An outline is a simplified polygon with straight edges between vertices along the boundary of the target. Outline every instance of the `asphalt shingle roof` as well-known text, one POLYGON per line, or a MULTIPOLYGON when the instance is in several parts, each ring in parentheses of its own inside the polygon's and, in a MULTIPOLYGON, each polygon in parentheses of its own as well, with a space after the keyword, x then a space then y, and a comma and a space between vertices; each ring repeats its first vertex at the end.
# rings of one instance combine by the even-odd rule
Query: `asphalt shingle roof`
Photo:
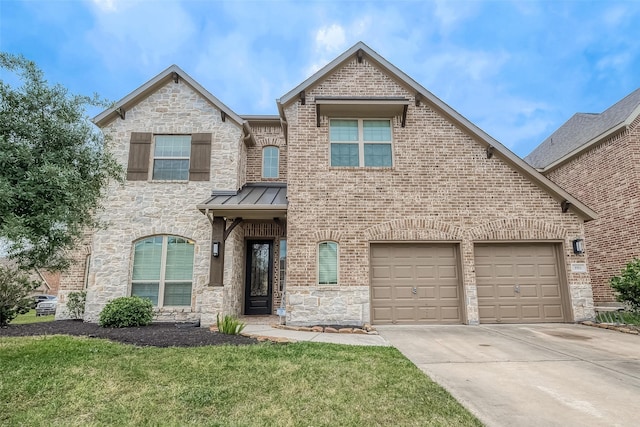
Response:
POLYGON ((538 168, 544 168, 548 166, 583 145, 625 121, 640 104, 640 88, 639 88, 600 114, 577 113, 546 139, 524 159, 532 166, 538 168))

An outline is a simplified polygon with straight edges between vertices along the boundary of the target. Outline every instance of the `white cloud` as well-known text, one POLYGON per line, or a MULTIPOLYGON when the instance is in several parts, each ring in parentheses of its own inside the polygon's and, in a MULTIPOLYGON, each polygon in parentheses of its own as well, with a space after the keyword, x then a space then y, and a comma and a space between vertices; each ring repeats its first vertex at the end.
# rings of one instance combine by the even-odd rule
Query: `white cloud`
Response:
POLYGON ((460 23, 466 20, 475 14, 478 7, 478 3, 466 1, 467 2, 455 2, 448 0, 438 0, 434 1, 435 7, 433 14, 439 24, 440 30, 444 33, 449 33, 460 23))
POLYGON ((628 18, 630 14, 628 10, 622 6, 618 6, 610 9, 606 11, 603 15, 603 21, 606 25, 610 27, 614 27, 622 24, 624 20, 628 18))
POLYGON ((112 12, 117 10, 117 8, 116 4, 121 2, 119 1, 121 0, 92 0, 92 1, 97 8, 103 11, 112 12))
POLYGON ((118 2, 118 8, 112 0, 100 0, 100 4, 96 3, 98 7, 94 8, 95 20, 94 27, 87 35, 90 44, 99 52, 110 69, 136 68, 148 72, 158 72, 173 62, 176 55, 190 47, 190 42, 195 35, 196 29, 192 17, 184 10, 179 2, 171 1, 162 1, 162 7, 146 2, 118 2), (105 9, 97 9, 108 4, 114 7, 107 13, 103 13, 105 9))
POLYGON ((315 43, 316 49, 324 52, 328 54, 333 54, 340 51, 344 48, 346 42, 345 31, 343 27, 337 24, 332 24, 332 25, 318 29, 315 38, 315 43))
POLYGON ((607 69, 619 70, 624 67, 631 62, 633 58, 631 52, 626 51, 617 54, 613 54, 605 56, 598 60, 596 64, 596 68, 601 71, 607 69))

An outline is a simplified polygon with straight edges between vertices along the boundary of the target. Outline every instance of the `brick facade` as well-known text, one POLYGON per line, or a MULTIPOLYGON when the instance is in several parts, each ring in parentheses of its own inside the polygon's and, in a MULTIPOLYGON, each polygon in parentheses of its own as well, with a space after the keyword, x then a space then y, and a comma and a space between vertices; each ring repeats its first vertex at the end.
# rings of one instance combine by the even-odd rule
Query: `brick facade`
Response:
POLYGON ((595 303, 608 303, 616 300, 609 283, 610 278, 619 274, 629 261, 640 256, 640 196, 640 117, 638 117, 627 130, 604 141, 577 155, 565 163, 544 174, 549 178, 563 187, 592 208, 599 214, 599 219, 585 224, 585 238, 591 276, 594 299, 595 303))
POLYGON ((562 241, 573 319, 591 318, 593 312, 588 273, 570 273, 570 263, 586 261, 584 257, 573 255, 570 240, 583 236, 583 221, 572 212, 562 213, 560 203, 496 156, 488 160, 483 146, 424 102, 415 107, 414 94, 365 58, 361 63, 354 59, 306 91, 306 104, 297 101, 285 106, 286 119, 289 125, 288 172, 288 323, 300 324, 320 322, 329 317, 333 323, 362 323, 370 320, 369 289, 369 244, 378 241, 442 241, 461 242, 463 282, 466 318, 468 323, 478 323, 473 244, 478 241, 562 241), (394 166, 390 168, 330 168, 329 162, 328 118, 321 117, 320 127, 316 127, 316 109, 312 99, 318 96, 398 96, 410 99, 405 128, 401 127, 399 116, 392 121, 394 166), (316 260, 318 242, 330 239, 339 243, 341 269, 337 287, 317 285, 316 260))
MULTIPOLYGON (((562 257, 559 267, 568 298, 569 320, 591 319, 593 310, 589 273, 571 271, 570 264, 585 262, 585 257, 572 254, 571 240, 584 236, 583 219, 572 210, 562 213, 559 201, 498 154, 488 159, 485 144, 425 99, 416 100, 416 93, 391 72, 365 58, 360 61, 354 56, 306 88, 305 103, 298 99, 283 103, 280 118, 248 118, 244 126, 229 119, 212 101, 181 78, 172 78, 129 105, 124 118, 116 117, 102 125, 117 158, 126 167, 132 131, 160 134, 212 133, 210 181, 189 182, 126 181, 123 185, 114 183, 105 192, 104 209, 99 218, 110 225, 93 233, 85 320, 95 321, 104 305, 113 298, 130 294, 134 244, 137 240, 154 235, 175 235, 195 241, 192 303, 189 308, 156 310, 156 319, 167 321, 200 320, 202 325, 214 324, 217 314, 244 314, 246 243, 249 239, 273 239, 273 314, 282 302, 286 305, 288 324, 361 324, 371 322, 369 247, 376 242, 453 242, 460 251, 464 321, 475 325, 479 320, 475 275, 474 244, 481 242, 552 242, 561 246, 562 257), (404 128, 401 115, 391 118, 393 139, 393 167, 380 168, 333 168, 329 166, 328 116, 321 116, 318 127, 315 97, 403 97, 408 103, 404 128), (195 208, 210 196, 212 190, 236 191, 247 183, 287 182, 288 206, 286 218, 274 219, 266 210, 261 219, 245 220, 230 233, 225 241, 223 286, 210 286, 209 276, 212 263, 212 219, 195 208), (339 243, 339 271, 338 285, 317 285, 317 243, 328 240, 339 243), (279 146, 279 178, 262 179, 262 151, 265 146, 279 146), (286 287, 280 284, 279 246, 282 239, 287 239, 286 287), (251 144, 245 134, 247 122, 251 130, 251 144)), ((234 218, 225 214, 227 228, 234 218)))

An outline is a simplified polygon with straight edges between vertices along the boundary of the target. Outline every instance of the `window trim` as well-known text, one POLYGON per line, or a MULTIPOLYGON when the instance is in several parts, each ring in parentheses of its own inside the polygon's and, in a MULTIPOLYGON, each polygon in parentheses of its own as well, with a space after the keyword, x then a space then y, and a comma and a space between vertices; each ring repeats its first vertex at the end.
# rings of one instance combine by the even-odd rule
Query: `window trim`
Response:
POLYGON ((317 250, 316 259, 316 284, 319 286, 339 286, 340 282, 340 245, 337 241, 331 240, 325 240, 318 242, 316 246, 317 250), (326 243, 332 243, 336 245, 336 283, 321 283, 320 278, 320 246, 326 243))
MULTIPOLYGON (((131 270, 129 284, 128 295, 132 296, 134 282, 141 282, 139 283, 151 282, 147 279, 133 279, 133 274, 135 263, 135 250, 136 244, 148 239, 152 239, 158 237, 162 237, 162 244, 160 268, 160 276, 158 280, 158 303, 154 305, 154 308, 184 309, 187 308, 191 309, 193 305, 194 278, 193 269, 191 276, 191 300, 189 305, 164 305, 164 296, 166 280, 166 268, 168 241, 170 237, 182 239, 194 245, 194 252, 192 262, 192 268, 195 268, 195 241, 191 239, 178 235, 168 234, 160 234, 156 235, 151 235, 143 237, 132 242, 131 270)), ((186 282, 186 280, 169 280, 168 283, 177 283, 186 282)))
POLYGON ((280 172, 280 147, 276 145, 266 145, 262 147, 262 168, 261 175, 262 179, 279 179, 280 177, 279 170, 280 172), (277 155, 276 176, 265 176, 265 151, 270 148, 275 148, 277 155))
POLYGON ((191 154, 193 139, 193 134, 168 134, 160 133, 158 134, 153 134, 150 157, 149 180, 153 182, 190 182, 191 160, 191 154), (157 137, 163 137, 166 136, 174 136, 189 137, 189 157, 178 157, 156 156, 155 149, 156 151, 157 137), (188 160, 187 170, 186 168, 187 175, 186 179, 159 179, 154 177, 155 165, 156 160, 188 160))
POLYGON ((365 117, 331 117, 329 120, 329 130, 328 134, 329 144, 329 168, 355 168, 378 169, 386 169, 394 167, 394 147, 393 124, 393 119, 386 117, 365 117), (332 165, 331 154, 331 149, 333 143, 338 144, 358 144, 358 165, 354 166, 336 166, 332 165), (390 145, 391 151, 391 164, 388 166, 369 166, 365 165, 365 155, 364 151, 365 144, 381 144, 390 145), (358 141, 331 141, 331 122, 334 120, 344 120, 357 121, 358 129, 358 141), (389 124, 390 135, 391 137, 389 141, 364 141, 364 121, 387 121, 389 124))

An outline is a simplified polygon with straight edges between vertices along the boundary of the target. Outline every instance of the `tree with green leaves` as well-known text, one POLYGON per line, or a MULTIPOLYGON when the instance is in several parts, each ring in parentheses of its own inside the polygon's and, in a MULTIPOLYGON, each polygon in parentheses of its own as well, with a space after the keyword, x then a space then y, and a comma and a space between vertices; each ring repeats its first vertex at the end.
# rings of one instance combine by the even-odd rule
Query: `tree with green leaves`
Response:
POLYGON ((0 327, 4 327, 18 315, 28 312, 33 300, 29 295, 31 291, 37 287, 37 283, 30 280, 25 274, 7 266, 0 265, 0 327))
POLYGON ((100 207, 101 194, 111 179, 121 180, 123 170, 110 152, 107 142, 99 131, 91 122, 86 112, 89 107, 107 107, 106 103, 96 95, 91 97, 71 94, 62 85, 49 85, 40 69, 32 62, 21 56, 0 52, 0 68, 3 76, 15 76, 20 83, 12 85, 3 79, 0 83, 0 237, 9 255, 23 268, 43 267, 51 269, 65 269, 69 263, 68 253, 81 239, 84 232, 96 227, 95 214, 100 207))

